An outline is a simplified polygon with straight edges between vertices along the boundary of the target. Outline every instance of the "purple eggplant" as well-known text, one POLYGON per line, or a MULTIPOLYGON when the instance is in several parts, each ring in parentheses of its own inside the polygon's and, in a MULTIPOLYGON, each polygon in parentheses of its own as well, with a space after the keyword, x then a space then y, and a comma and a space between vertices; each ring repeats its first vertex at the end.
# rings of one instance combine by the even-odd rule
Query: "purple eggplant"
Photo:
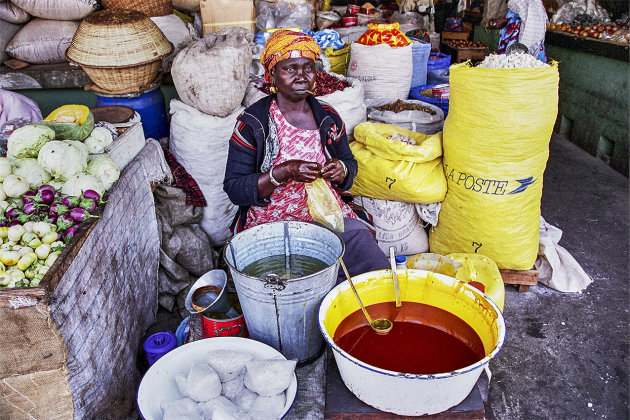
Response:
POLYGON ((22 223, 17 220, 12 220, 8 222, 7 226, 10 227, 16 225, 22 225, 22 223))
POLYGON ((7 221, 4 221, 0 222, 0 227, 7 227, 9 222, 7 221))
POLYGON ((39 212, 37 206, 33 203, 25 203, 23 211, 27 215, 37 214, 39 212))
POLYGON ((23 212, 17 208, 15 207, 8 209, 5 214, 7 218, 11 219, 15 219, 16 218, 21 214, 23 214, 23 212))
POLYGON ((101 197, 96 191, 92 190, 85 190, 82 195, 84 198, 88 199, 92 199, 96 201, 100 201, 101 199, 101 197))
POLYGON ((23 196, 34 197, 37 193, 37 191, 35 190, 30 190, 21 195, 23 196))
POLYGON ((81 198, 80 202, 79 207, 89 212, 94 212, 97 206, 96 201, 97 200, 85 198, 81 198))
POLYGON ((79 227, 77 226, 71 226, 64 232, 63 239, 66 244, 70 242, 79 229, 79 227))
POLYGON ((64 232, 74 224, 74 220, 73 219, 69 214, 66 214, 59 216, 56 222, 56 224, 60 231, 64 232))
POLYGON ((50 214, 54 216, 55 217, 57 217, 66 213, 70 210, 67 206, 61 203, 53 203, 50 207, 50 214))
POLYGON ((78 206, 80 202, 80 197, 71 196, 67 196, 62 199, 62 203, 68 207, 69 208, 74 208, 78 206))
POLYGON ((58 218, 58 216, 55 216, 51 214, 46 214, 44 220, 42 220, 52 224, 56 224, 56 222, 58 218))
POLYGON ((77 222, 82 222, 89 219, 90 218, 99 218, 99 216, 94 216, 90 215, 87 211, 82 208, 74 208, 69 213, 73 220, 77 222))
POLYGON ((39 193, 43 191, 51 191, 54 195, 56 191, 54 187, 46 184, 39 187, 38 186, 37 192, 39 193))
POLYGON ((30 196, 22 196, 22 203, 25 204, 31 204, 35 202, 34 199, 34 197, 30 196))
POLYGON ((38 192, 36 196, 32 198, 34 199, 33 200, 39 203, 50 204, 52 203, 55 197, 54 196, 54 192, 47 190, 43 190, 39 192, 38 192))

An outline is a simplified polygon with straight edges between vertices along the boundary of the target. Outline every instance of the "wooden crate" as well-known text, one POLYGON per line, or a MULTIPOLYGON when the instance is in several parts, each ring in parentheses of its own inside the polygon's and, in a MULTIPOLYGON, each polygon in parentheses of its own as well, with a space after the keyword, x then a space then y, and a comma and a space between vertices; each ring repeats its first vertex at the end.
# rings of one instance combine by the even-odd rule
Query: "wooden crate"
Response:
POLYGON ((517 286, 519 292, 527 292, 530 286, 537 285, 539 278, 539 271, 535 269, 527 270, 517 270, 499 269, 501 275, 505 284, 512 284, 517 286))
POLYGON ((445 31, 441 33, 441 39, 443 40, 456 39, 462 40, 466 40, 470 39, 470 36, 471 32, 463 31, 465 32, 449 32, 445 31))
POLYGON ((443 53, 451 55, 451 63, 459 63, 463 62, 467 60, 480 61, 484 59, 489 53, 489 47, 479 48, 456 48, 451 46, 447 44, 443 44, 443 53))

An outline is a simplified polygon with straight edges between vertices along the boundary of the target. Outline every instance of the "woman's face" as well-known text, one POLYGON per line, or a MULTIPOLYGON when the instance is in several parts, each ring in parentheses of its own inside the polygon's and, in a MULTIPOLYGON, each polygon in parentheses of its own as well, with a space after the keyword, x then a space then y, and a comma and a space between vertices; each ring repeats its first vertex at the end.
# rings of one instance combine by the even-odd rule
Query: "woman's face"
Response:
POLYGON ((292 58, 283 60, 277 63, 271 70, 271 75, 279 94, 293 101, 299 101, 305 98, 313 88, 316 76, 315 62, 307 58, 292 58))

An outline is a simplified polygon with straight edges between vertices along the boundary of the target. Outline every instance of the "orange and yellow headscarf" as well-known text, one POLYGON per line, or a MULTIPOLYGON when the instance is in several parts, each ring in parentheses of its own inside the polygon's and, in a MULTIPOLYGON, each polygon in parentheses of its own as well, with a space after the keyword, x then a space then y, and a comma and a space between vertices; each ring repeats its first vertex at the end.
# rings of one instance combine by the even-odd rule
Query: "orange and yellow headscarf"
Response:
POLYGON ((312 37, 300 32, 296 32, 288 30, 279 30, 272 33, 272 35, 267 39, 264 51, 261 53, 260 60, 265 69, 265 80, 270 83, 272 82, 270 71, 278 62, 285 59, 302 57, 311 59, 315 61, 321 53, 321 49, 312 37))

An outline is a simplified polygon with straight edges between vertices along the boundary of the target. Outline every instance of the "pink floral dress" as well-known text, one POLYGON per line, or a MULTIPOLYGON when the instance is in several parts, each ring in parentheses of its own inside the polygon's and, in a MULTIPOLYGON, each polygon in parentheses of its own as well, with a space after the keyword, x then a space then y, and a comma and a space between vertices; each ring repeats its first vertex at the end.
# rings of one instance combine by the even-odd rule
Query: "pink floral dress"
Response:
MULTIPOLYGON (((248 212, 245 229, 264 223, 279 221, 313 221, 307 205, 307 195, 304 183, 289 180, 275 189, 271 195, 269 204, 263 207, 251 206, 248 212)), ((283 162, 296 159, 324 164, 326 160, 322 147, 319 130, 310 130, 302 129, 292 126, 283 116, 274 100, 271 105, 270 112, 277 129, 280 147, 278 155, 273 164, 274 167, 283 162)), ((347 204, 343 202, 337 192, 332 187, 331 189, 341 207, 344 218, 358 218, 347 204)))

